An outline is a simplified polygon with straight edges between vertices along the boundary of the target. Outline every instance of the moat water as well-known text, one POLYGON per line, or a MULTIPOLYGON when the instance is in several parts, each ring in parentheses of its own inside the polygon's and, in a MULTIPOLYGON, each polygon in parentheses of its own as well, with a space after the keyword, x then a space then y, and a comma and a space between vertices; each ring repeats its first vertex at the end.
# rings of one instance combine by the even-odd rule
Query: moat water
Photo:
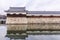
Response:
MULTIPOLYGON (((26 40, 60 40, 60 35, 28 35, 28 39, 27 37, 26 40)), ((0 25, 0 40, 10 40, 10 38, 5 37, 6 33, 7 33, 7 29, 6 25, 0 25)))

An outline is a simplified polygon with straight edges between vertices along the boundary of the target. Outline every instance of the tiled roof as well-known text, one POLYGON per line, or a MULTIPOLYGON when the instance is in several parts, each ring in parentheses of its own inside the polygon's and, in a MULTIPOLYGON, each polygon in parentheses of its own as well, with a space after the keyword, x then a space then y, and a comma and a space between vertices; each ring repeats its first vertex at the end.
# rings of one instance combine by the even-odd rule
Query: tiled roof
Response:
POLYGON ((60 11, 29 11, 26 13, 31 14, 60 14, 60 11))
POLYGON ((4 12, 24 12, 25 11, 25 7, 10 7, 10 9, 4 12))
POLYGON ((28 11, 24 8, 26 7, 10 7, 9 10, 5 11, 6 12, 26 12, 28 14, 60 14, 60 11, 28 11))

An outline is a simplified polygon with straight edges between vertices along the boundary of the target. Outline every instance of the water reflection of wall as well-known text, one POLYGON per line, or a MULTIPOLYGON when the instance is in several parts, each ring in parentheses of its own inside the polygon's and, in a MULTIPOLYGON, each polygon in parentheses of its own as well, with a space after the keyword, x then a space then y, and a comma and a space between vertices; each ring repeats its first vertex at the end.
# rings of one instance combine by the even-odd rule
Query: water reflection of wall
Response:
POLYGON ((7 25, 7 29, 10 30, 15 30, 13 31, 17 30, 16 31, 22 30, 26 30, 27 29, 27 25, 23 25, 25 24, 21 25, 7 25))
POLYGON ((7 29, 10 30, 59 30, 60 28, 60 24, 19 24, 21 25, 18 24, 16 25, 7 25, 7 29))

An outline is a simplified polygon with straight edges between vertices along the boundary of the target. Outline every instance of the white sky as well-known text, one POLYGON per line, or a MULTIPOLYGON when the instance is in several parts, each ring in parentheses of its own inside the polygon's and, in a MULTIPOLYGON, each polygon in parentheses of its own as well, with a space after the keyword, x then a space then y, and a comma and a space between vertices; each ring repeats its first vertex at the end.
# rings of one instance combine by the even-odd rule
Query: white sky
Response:
POLYGON ((42 11, 60 11, 60 0, 0 0, 0 14, 5 14, 4 11, 5 10, 6 10, 10 7, 19 7, 23 6, 27 7, 25 8, 29 10, 42 11))
MULTIPOLYGON (((60 0, 0 0, 0 14, 7 14, 3 11, 6 10, 10 7, 20 7, 25 6, 27 10, 42 11, 60 11, 60 0)), ((6 33, 6 28, 4 27, 0 27, 0 39, 3 40, 2 38, 4 38, 4 36, 6 33)), ((59 40, 60 36, 57 36, 59 40)), ((41 38, 40 36, 39 40, 41 38)), ((30 38, 30 37, 29 36, 29 38, 30 38)), ((38 37, 37 38, 38 40, 38 37)), ((42 40, 43 40, 43 39, 42 38, 42 40)), ((57 40, 57 39, 56 38, 56 40, 57 40)))

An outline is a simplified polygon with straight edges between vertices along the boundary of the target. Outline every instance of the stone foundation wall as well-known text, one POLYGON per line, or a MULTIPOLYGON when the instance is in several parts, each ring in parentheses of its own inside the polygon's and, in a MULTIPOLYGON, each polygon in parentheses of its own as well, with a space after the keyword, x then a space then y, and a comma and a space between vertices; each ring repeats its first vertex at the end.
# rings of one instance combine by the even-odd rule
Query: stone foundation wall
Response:
POLYGON ((25 17, 7 17, 6 24, 18 24, 27 23, 27 18, 25 17))
POLYGON ((27 21, 28 19, 28 23, 60 23, 60 18, 28 18, 27 21))
POLYGON ((10 16, 10 18, 8 17, 6 22, 7 24, 11 23, 12 24, 16 23, 20 24, 25 23, 60 23, 60 18, 32 18, 20 17, 15 17, 11 18, 10 16))
POLYGON ((6 22, 7 24, 11 24, 12 25, 7 25, 8 30, 27 30, 27 29, 29 30, 34 29, 38 29, 36 30, 41 29, 59 29, 60 31, 60 18, 32 18, 20 17, 14 17, 10 18, 12 17, 7 17, 7 21, 6 22), (15 24, 15 25, 14 26, 14 24, 15 24))

